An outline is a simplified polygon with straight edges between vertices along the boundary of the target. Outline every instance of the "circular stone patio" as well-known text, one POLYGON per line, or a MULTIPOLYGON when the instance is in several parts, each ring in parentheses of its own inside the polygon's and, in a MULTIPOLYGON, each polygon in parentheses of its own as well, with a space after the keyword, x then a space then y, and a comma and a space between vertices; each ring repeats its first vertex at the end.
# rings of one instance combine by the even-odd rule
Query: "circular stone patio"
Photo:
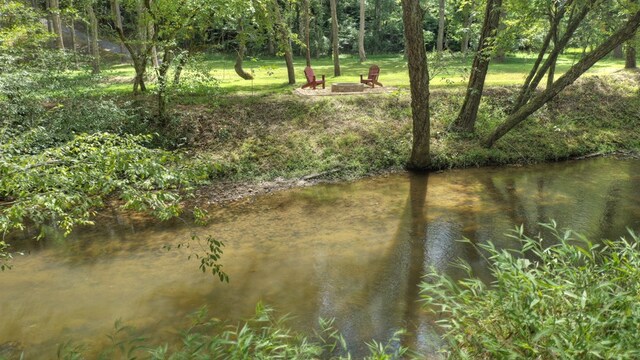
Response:
POLYGON ((362 92, 331 92, 331 84, 327 84, 326 88, 322 90, 321 85, 315 90, 309 88, 305 89, 297 88, 293 90, 293 93, 298 95, 305 96, 323 96, 346 95, 355 95, 378 94, 390 93, 399 89, 395 87, 382 87, 376 86, 375 88, 365 87, 362 92))

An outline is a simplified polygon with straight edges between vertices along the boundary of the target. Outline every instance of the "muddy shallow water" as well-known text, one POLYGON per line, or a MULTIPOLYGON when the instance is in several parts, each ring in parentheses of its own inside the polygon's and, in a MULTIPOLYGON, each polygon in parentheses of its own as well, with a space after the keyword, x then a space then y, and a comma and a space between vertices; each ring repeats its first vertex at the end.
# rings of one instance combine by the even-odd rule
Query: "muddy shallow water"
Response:
POLYGON ((439 340, 431 319, 420 310, 418 284, 423 273, 431 267, 451 273, 450 262, 460 257, 468 261, 480 275, 486 276, 483 260, 474 247, 456 240, 466 237, 476 242, 492 240, 502 246, 510 246, 510 240, 502 234, 521 223, 531 235, 543 230, 537 223, 555 219, 560 226, 575 229, 594 239, 618 237, 626 233, 625 227, 640 231, 640 160, 597 159, 582 161, 514 168, 459 170, 427 175, 392 175, 343 184, 322 185, 257 197, 246 202, 210 209, 214 220, 205 228, 194 228, 181 223, 141 225, 134 220, 115 214, 110 221, 76 233, 66 240, 54 239, 39 243, 15 242, 15 247, 28 253, 15 259, 13 269, 0 274, 0 343, 21 344, 29 360, 54 358, 58 344, 71 340, 94 349, 106 345, 116 319, 139 329, 142 333, 171 342, 177 331, 188 324, 187 315, 207 304, 212 317, 234 320, 250 317, 259 301, 274 307, 279 314, 291 314, 290 326, 307 333, 316 326, 319 317, 332 318, 355 354, 361 354, 370 338, 384 341, 401 327, 410 331, 405 344, 430 354, 438 349, 439 340), (195 229, 202 237, 209 234, 225 243, 223 264, 231 282, 225 285, 198 270, 198 261, 185 259, 193 250, 166 250, 163 246, 186 242, 195 229))

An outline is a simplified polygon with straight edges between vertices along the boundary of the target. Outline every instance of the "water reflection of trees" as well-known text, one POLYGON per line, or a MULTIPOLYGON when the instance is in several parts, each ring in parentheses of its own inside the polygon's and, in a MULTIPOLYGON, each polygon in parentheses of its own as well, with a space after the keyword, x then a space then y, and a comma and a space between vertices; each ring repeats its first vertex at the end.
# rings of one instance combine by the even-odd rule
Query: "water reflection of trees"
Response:
POLYGON ((569 163, 548 165, 540 169, 521 169, 478 178, 485 190, 484 201, 492 203, 500 210, 500 215, 508 219, 510 226, 523 225, 525 234, 532 236, 539 234, 546 236, 546 230, 538 224, 555 220, 560 228, 570 228, 586 235, 593 240, 619 237, 626 226, 635 222, 634 217, 621 210, 638 194, 628 176, 634 172, 630 167, 636 166, 637 162, 613 162, 603 162, 569 163))

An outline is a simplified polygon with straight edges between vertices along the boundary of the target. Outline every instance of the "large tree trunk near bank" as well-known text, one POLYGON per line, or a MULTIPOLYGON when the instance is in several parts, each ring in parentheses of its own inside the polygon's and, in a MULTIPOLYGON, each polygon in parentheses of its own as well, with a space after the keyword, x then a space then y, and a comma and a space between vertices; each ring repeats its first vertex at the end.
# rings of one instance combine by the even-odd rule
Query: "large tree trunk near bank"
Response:
POLYGON ((413 139, 411 155, 407 167, 414 170, 427 170, 431 164, 430 151, 430 124, 429 101, 429 77, 427 60, 423 34, 423 20, 425 12, 421 7, 419 0, 402 0, 403 19, 405 40, 405 51, 407 55, 410 80, 413 133, 413 139))
POLYGON ((439 0, 438 16, 439 20, 438 25, 438 30, 437 37, 436 48, 438 52, 442 52, 444 49, 444 39, 445 17, 445 0, 439 0))
POLYGON ((90 23, 89 27, 91 47, 92 63, 92 73, 97 75, 100 71, 100 56, 98 44, 98 22, 94 11, 92 5, 86 5, 86 11, 90 21, 88 22, 90 23))
POLYGON ((366 61, 366 56, 364 43, 365 33, 365 0, 360 0, 360 16, 358 48, 359 48, 359 60, 362 64, 362 62, 366 61))
POLYGON ((338 21, 337 14, 337 0, 330 0, 331 15, 332 21, 332 51, 334 66, 334 76, 340 76, 341 74, 340 68, 339 53, 338 21))
POLYGON ((501 12, 502 0, 488 0, 486 7, 485 16, 478 49, 474 58, 470 77, 464 102, 458 116, 452 124, 451 129, 460 132, 473 132, 482 95, 482 93, 491 57, 489 52, 493 46, 495 34, 499 25, 501 12))
POLYGON ((598 61, 607 55, 617 46, 632 38, 640 25, 640 11, 638 11, 617 31, 593 51, 585 55, 579 62, 574 65, 562 76, 556 80, 552 86, 533 98, 525 105, 520 108, 506 119, 504 123, 497 127, 489 137, 484 142, 485 146, 490 147, 498 140, 508 132, 552 99, 566 87, 571 84, 598 61))

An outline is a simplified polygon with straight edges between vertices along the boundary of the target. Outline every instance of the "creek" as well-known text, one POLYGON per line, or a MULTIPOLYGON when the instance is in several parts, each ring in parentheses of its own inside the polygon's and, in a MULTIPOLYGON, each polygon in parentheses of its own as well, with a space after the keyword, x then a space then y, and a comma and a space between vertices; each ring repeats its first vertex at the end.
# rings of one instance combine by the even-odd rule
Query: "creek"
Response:
POLYGON ((322 185, 271 194, 210 209, 212 220, 206 227, 197 228, 178 222, 154 224, 120 214, 102 214, 96 226, 76 231, 69 238, 54 237, 42 242, 16 241, 13 248, 26 253, 13 259, 13 269, 0 274, 0 343, 20 344, 25 350, 27 359, 54 359, 58 345, 71 340, 97 350, 106 345, 116 319, 134 327, 144 334, 165 341, 175 341, 178 330, 189 325, 188 315, 207 305, 210 315, 233 322, 250 317, 259 301, 272 307, 281 315, 290 314, 289 326, 308 334, 317 326, 318 318, 333 318, 354 354, 363 354, 366 340, 387 341, 400 327, 410 330, 404 344, 428 354, 437 351, 440 341, 432 318, 420 308, 418 285, 423 274, 431 268, 457 275, 450 263, 460 257, 470 263, 477 273, 488 278, 485 261, 473 245, 457 241, 465 237, 476 243, 491 241, 502 247, 510 247, 513 241, 503 234, 522 223, 527 234, 536 234, 544 229, 537 224, 554 219, 561 228, 571 228, 594 240, 624 236, 627 228, 640 231, 640 160, 600 158, 588 160, 519 167, 468 169, 421 175, 397 174, 338 184, 322 185), (223 283, 198 269, 198 260, 186 258, 195 248, 167 250, 163 247, 187 241, 194 230, 203 237, 210 235, 224 242, 223 267, 231 282, 223 283))

